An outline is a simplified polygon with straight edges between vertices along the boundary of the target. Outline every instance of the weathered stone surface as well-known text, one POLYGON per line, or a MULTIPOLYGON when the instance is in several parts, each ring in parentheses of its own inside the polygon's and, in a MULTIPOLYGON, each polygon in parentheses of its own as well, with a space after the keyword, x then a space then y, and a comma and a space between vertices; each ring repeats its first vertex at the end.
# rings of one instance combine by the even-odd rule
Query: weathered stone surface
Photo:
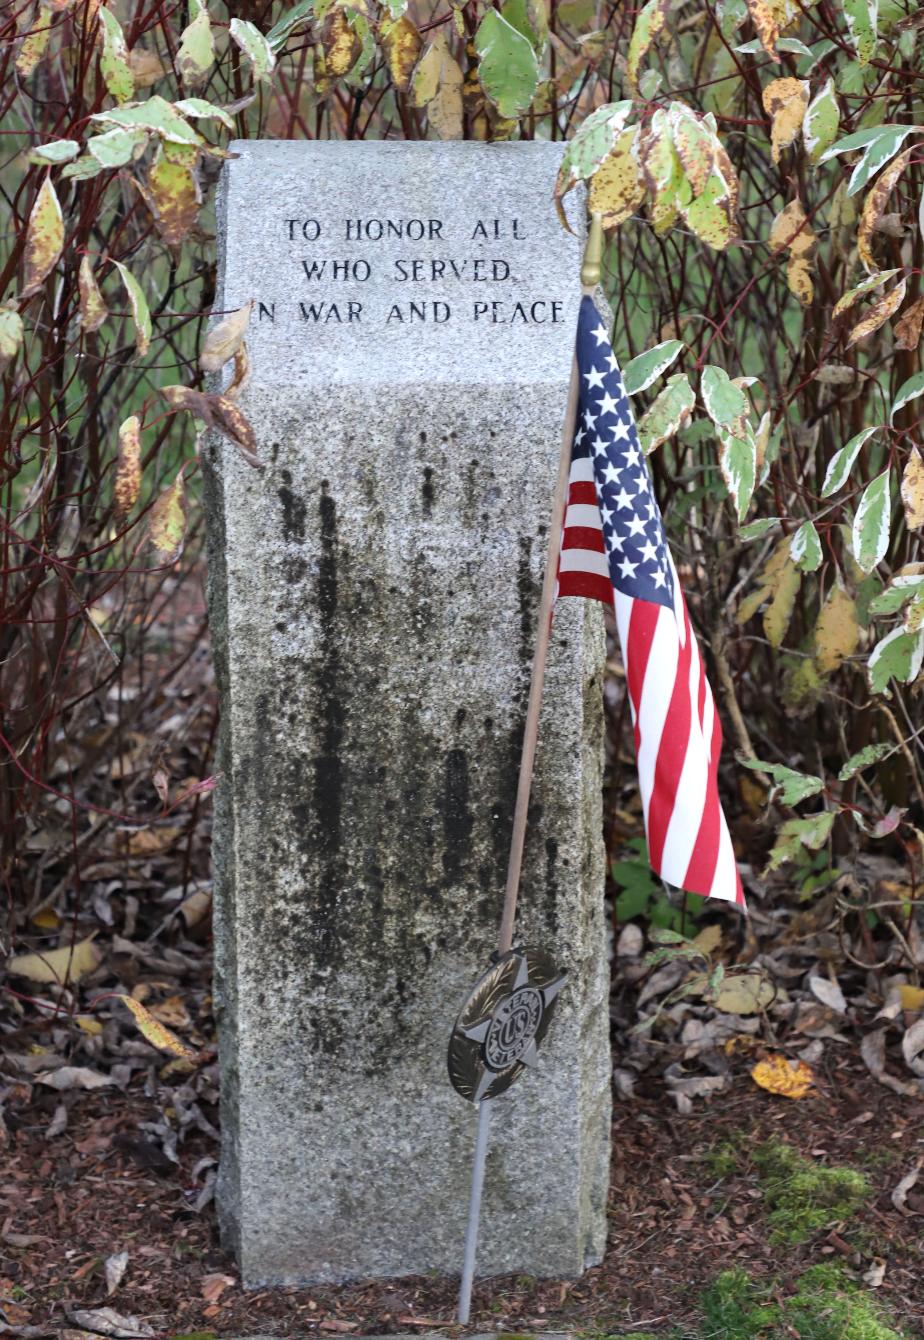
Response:
MULTIPOLYGON (((560 150, 550 145, 246 143, 227 168, 221 216, 224 308, 252 298, 277 308, 252 327, 253 378, 241 404, 257 431, 265 472, 253 472, 224 441, 206 448, 212 626, 224 706, 215 847, 224 1144, 219 1189, 221 1223, 249 1285, 460 1270, 475 1114, 448 1086, 444 1053, 455 1011, 493 949, 500 909, 552 485, 578 298, 579 243, 561 232, 548 201, 560 150), (353 244, 342 258, 371 258, 368 281, 309 284, 300 261, 317 250, 276 236, 279 220, 318 218, 327 237, 346 219, 373 216, 444 220, 443 238, 387 248, 353 244), (380 256, 434 257, 436 242, 446 257, 505 258, 517 282, 458 281, 405 283, 388 277, 380 256), (561 301, 560 322, 483 326, 466 314, 467 284, 495 301, 561 301), (361 301, 369 324, 303 323, 298 301, 334 301, 361 301), (384 324, 392 301, 447 302, 459 323, 384 324), (477 219, 517 218, 522 239, 469 243, 477 219)), ((599 607, 569 600, 557 614, 525 864, 519 934, 552 949, 571 975, 538 1068, 497 1103, 487 1175, 478 1272, 573 1276, 602 1255, 608 1162, 609 1070, 600 806, 602 632, 599 607)))

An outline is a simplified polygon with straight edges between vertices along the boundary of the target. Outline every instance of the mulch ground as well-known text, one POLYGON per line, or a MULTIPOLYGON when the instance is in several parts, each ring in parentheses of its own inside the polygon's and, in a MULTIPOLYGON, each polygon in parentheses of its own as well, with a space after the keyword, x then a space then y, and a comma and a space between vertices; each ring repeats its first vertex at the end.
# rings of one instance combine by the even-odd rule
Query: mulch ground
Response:
MULTIPOLYGON (((808 1264, 833 1257, 861 1275, 877 1260, 886 1263, 879 1294, 909 1332, 924 1323, 924 1199, 910 1198, 903 1214, 893 1205, 890 1192, 924 1154, 924 1103, 891 1094, 849 1059, 819 1078, 817 1091, 798 1102, 768 1095, 754 1088, 743 1066, 727 1093, 679 1117, 657 1081, 615 1109, 609 1239, 605 1261, 575 1282, 496 1279, 477 1285, 471 1329, 580 1329, 618 1333, 694 1322, 696 1296, 720 1271, 739 1264, 757 1278, 790 1281, 808 1264), (745 1135, 744 1147, 777 1134, 812 1158, 864 1167, 875 1186, 875 1199, 857 1221, 800 1248, 771 1246, 757 1181, 744 1156, 738 1172, 719 1179, 707 1157, 720 1141, 745 1135)), ((197 1130, 182 1144, 174 1165, 143 1134, 143 1122, 159 1123, 163 1108, 143 1095, 140 1080, 125 1092, 82 1093, 70 1108, 67 1131, 50 1140, 46 1135, 50 1112, 35 1104, 17 1111, 15 1095, 8 1096, 9 1142, 3 1164, 0 1288, 9 1333, 32 1336, 69 1328, 74 1310, 110 1306, 168 1335, 209 1330, 220 1335, 407 1332, 453 1321, 454 1282, 415 1278, 328 1288, 241 1291, 232 1258, 220 1248, 213 1203, 200 1209, 203 1164, 216 1155, 214 1140, 197 1130), (105 1260, 127 1251, 128 1267, 111 1296, 106 1295, 105 1260)))

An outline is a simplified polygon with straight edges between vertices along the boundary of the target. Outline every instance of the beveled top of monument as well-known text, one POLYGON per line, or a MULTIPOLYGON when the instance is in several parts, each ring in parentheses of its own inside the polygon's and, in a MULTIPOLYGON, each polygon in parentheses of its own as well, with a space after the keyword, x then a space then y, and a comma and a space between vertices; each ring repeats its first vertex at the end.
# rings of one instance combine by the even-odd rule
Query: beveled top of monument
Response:
POLYGON ((259 387, 340 383, 511 384, 564 382, 568 378, 580 292, 582 208, 577 191, 568 197, 569 215, 578 237, 562 229, 551 199, 563 145, 540 142, 235 141, 224 172, 219 211, 223 279, 219 305, 226 310, 255 299, 248 337, 254 381, 259 387))

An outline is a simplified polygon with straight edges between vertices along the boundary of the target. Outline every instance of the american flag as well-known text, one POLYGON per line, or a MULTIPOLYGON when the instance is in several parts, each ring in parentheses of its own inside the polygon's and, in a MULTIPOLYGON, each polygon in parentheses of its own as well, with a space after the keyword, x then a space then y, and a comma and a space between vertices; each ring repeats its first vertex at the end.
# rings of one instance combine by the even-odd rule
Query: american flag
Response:
POLYGON ((650 863, 654 871, 670 884, 696 894, 744 904, 743 890, 716 784, 722 737, 721 726, 666 538, 649 471, 641 449, 623 379, 606 330, 591 299, 586 295, 581 302, 576 347, 580 392, 558 576, 558 595, 594 598, 614 607, 630 701, 650 863))

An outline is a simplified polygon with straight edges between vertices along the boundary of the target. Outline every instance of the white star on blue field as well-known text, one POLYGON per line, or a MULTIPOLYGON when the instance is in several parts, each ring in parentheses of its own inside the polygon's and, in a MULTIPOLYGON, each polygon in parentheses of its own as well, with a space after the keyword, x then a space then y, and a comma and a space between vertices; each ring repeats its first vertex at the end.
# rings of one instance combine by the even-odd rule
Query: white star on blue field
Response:
POLYGON ((573 458, 592 457, 609 571, 614 588, 627 596, 674 608, 673 578, 660 511, 655 499, 648 467, 642 454, 629 400, 606 330, 591 299, 585 295, 581 304, 576 349, 580 380, 580 398, 573 458))

